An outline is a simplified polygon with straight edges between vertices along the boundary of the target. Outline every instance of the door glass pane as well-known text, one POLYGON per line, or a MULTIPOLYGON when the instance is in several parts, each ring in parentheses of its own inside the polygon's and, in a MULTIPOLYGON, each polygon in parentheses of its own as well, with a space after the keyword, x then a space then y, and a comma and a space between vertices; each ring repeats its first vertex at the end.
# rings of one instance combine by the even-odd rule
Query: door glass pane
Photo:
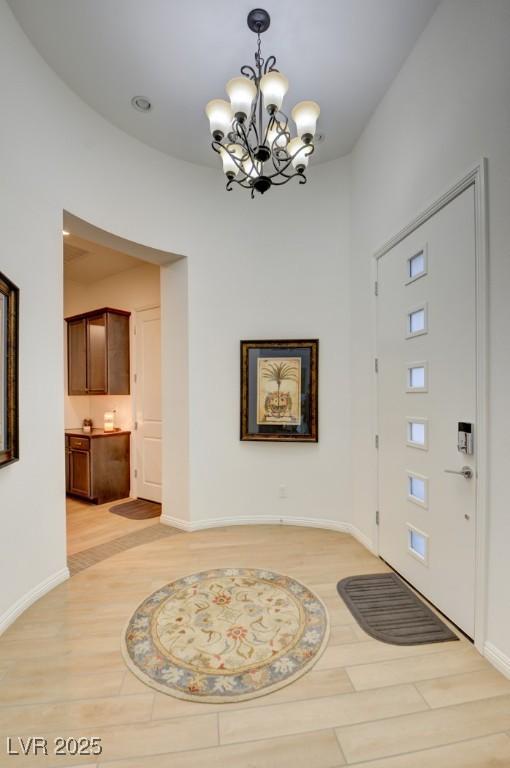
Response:
POLYGON ((408 326, 409 333, 415 334, 425 330, 425 309, 419 309, 408 314, 409 320, 409 328, 408 326))
POLYGON ((423 251, 422 251, 410 258, 408 262, 409 268, 409 277, 414 279, 425 272, 425 257, 423 251))
POLYGON ((422 502, 426 502, 426 484, 424 479, 414 476, 409 476, 409 495, 422 502))
POLYGON ((427 559, 427 538, 422 534, 415 530, 411 529, 410 528, 409 535, 410 542, 409 540, 410 549, 420 557, 425 560, 427 559))
POLYGON ((409 368, 409 388, 425 388, 425 366, 417 366, 409 368))
POLYGON ((419 445, 425 445, 425 423, 411 421, 409 424, 409 441, 415 443, 419 445))

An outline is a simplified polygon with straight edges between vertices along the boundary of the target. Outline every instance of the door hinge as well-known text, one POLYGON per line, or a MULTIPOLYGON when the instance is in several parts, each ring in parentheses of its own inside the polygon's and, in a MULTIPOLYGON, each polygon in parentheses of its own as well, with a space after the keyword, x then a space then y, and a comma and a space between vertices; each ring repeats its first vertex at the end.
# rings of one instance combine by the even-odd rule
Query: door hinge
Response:
POLYGON ((134 429, 135 431, 138 430, 138 423, 136 420, 134 423, 134 429))
POLYGON ((137 380, 137 375, 138 374, 134 373, 134 381, 136 384, 137 380))
POLYGON ((136 468, 134 471, 134 476, 136 479, 138 475, 138 471, 136 468))
POLYGON ((376 525, 379 525, 380 521, 380 515, 379 510, 376 510, 375 517, 376 521, 376 525))
POLYGON ((377 433, 375 436, 375 448, 378 449, 379 447, 379 436, 377 433))
POLYGON ((374 360, 374 367, 375 373, 378 373, 379 371, 379 362, 377 356, 374 360))
POLYGON ((377 296, 379 295, 379 285, 378 281, 375 281, 374 284, 374 295, 377 296))

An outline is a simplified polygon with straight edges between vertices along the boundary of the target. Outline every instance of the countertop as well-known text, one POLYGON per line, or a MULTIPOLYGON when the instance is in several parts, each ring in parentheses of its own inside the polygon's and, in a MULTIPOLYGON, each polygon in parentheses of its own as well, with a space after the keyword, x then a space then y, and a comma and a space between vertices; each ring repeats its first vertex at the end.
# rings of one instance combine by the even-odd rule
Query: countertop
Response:
POLYGON ((118 435, 128 435, 132 432, 129 431, 131 430, 117 429, 113 431, 105 432, 103 429, 95 428, 89 433, 83 431, 80 427, 75 429, 65 429, 65 435, 80 437, 88 437, 93 438, 102 437, 106 437, 118 435))

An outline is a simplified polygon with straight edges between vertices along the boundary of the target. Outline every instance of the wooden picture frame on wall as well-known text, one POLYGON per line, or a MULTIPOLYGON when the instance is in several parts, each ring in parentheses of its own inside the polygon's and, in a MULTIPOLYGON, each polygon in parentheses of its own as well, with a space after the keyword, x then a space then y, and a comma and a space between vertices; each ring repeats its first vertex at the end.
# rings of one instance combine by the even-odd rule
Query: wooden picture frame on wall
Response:
POLYGON ((18 390, 18 367, 19 345, 18 331, 19 317, 19 290, 5 275, 0 272, 0 468, 19 460, 18 390))
POLYGON ((245 441, 318 442, 318 339, 303 340, 275 340, 241 341, 240 440, 245 441))

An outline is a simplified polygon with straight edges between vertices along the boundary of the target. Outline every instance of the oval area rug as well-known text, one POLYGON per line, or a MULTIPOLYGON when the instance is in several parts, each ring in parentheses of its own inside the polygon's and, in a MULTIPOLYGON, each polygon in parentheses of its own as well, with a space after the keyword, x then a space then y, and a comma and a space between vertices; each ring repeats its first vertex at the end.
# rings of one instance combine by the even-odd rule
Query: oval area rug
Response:
POLYGON ((142 681, 158 690, 178 698, 213 703, 241 701, 265 695, 294 681, 311 668, 323 652, 329 636, 329 621, 326 607, 311 590, 290 577, 266 570, 239 568, 223 568, 195 573, 168 584, 145 599, 137 608, 123 633, 122 648, 126 664, 142 681))

